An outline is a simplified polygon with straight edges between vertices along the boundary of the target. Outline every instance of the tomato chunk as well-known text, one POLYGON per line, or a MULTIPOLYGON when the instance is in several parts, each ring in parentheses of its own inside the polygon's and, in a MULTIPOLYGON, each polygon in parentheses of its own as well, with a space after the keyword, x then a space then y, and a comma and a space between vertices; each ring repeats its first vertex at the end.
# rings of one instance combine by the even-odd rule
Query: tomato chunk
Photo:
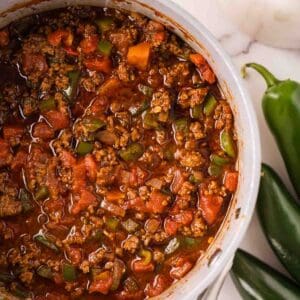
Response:
POLYGON ((84 161, 86 169, 87 174, 89 179, 93 182, 96 180, 97 174, 97 165, 92 155, 90 154, 89 154, 85 156, 84 161))
POLYGON ((55 31, 49 34, 48 33, 47 39, 50 45, 54 46, 55 47, 59 46, 61 43, 62 42, 67 46, 71 46, 74 38, 72 33, 70 31, 62 29, 59 29, 55 31))
POLYGON ((20 126, 16 125, 5 125, 3 128, 3 135, 4 139, 8 141, 12 138, 20 137, 22 136, 24 132, 24 128, 20 126))
POLYGON ((178 257, 174 262, 173 267, 170 272, 170 274, 171 278, 175 279, 179 279, 186 275, 191 269, 193 266, 193 264, 186 258, 182 257, 178 257))
POLYGON ((190 54, 190 59, 196 66, 199 70, 204 80, 206 80, 209 84, 213 84, 216 80, 215 74, 214 73, 205 59, 201 54, 197 53, 198 54, 190 54))
POLYGON ((225 176, 224 181, 225 188, 231 192, 235 192, 237 188, 238 182, 238 172, 234 171, 230 171, 232 172, 226 172, 225 176))
POLYGON ((11 169, 14 171, 18 171, 23 167, 25 166, 27 159, 27 155, 29 154, 23 150, 19 150, 13 160, 11 164, 11 169))
POLYGON ((41 123, 38 123, 34 126, 32 135, 37 138, 40 138, 44 140, 51 139, 54 137, 54 130, 49 125, 44 122, 39 122, 41 123))
POLYGON ((11 158, 10 148, 9 144, 4 140, 2 139, 0 139, 0 166, 3 166, 8 164, 9 160, 10 156, 11 158))
POLYGON ((69 126, 69 117, 65 114, 59 111, 53 110, 46 112, 44 115, 47 120, 54 130, 58 130, 63 129, 69 126))
POLYGON ((164 229, 167 234, 171 236, 175 235, 177 232, 180 226, 177 222, 174 221, 169 217, 165 219, 164 224, 164 229))
POLYGON ((148 202, 146 202, 146 207, 149 212, 156 213, 162 213, 165 209, 168 203, 169 197, 169 196, 158 191, 154 191, 150 194, 150 198, 148 202))
POLYGON ((138 273, 142 273, 153 272, 155 267, 154 268, 154 264, 150 262, 151 263, 146 264, 141 260, 133 260, 132 263, 131 267, 133 271, 133 272, 138 273))
POLYGON ((98 43, 98 39, 99 40, 97 35, 92 35, 83 39, 80 43, 80 48, 82 52, 82 53, 87 54, 93 53, 97 48, 98 43))
POLYGON ((199 206, 202 212, 204 218, 206 222, 210 225, 214 223, 215 222, 220 211, 223 203, 223 199, 221 196, 213 195, 201 195, 199 201, 199 206))
POLYGON ((74 204, 71 211, 73 215, 77 214, 83 210, 84 210, 89 206, 95 204, 97 199, 96 198, 90 191, 83 189, 80 194, 79 200, 74 204))
POLYGON ((9 43, 9 34, 7 30, 1 30, 0 33, 0 47, 4 47, 8 45, 9 43))
POLYGON ((106 57, 98 57, 94 58, 86 59, 84 62, 84 66, 85 64, 86 68, 92 71, 96 71, 105 73, 109 74, 111 72, 112 68, 112 66, 110 58, 106 57))
POLYGON ((61 161, 63 166, 69 168, 74 167, 76 163, 76 160, 74 156, 69 152, 65 150, 62 150, 59 155, 59 157, 61 161))
POLYGON ((150 297, 154 297, 159 295, 160 294, 165 290, 166 290, 169 285, 170 285, 170 281, 166 276, 162 274, 158 274, 151 283, 147 284, 147 285, 145 289, 145 294, 150 297))

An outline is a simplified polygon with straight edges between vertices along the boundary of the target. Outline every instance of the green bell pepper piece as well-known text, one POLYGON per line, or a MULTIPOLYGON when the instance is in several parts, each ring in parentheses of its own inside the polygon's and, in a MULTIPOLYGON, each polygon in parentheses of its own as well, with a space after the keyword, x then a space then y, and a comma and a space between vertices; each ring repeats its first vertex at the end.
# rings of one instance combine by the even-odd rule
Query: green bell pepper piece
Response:
POLYGON ((98 49, 102 54, 106 56, 110 56, 111 52, 113 46, 112 45, 109 41, 105 40, 100 40, 102 41, 99 41, 98 45, 98 49))
POLYGON ((228 131, 223 130, 220 135, 220 142, 222 150, 229 156, 233 158, 236 156, 236 153, 234 144, 232 136, 228 131))
POLYGON ((206 116, 210 116, 214 111, 217 105, 217 101, 213 95, 208 95, 206 98, 206 99, 204 103, 203 112, 206 116))
POLYGON ((144 148, 141 144, 137 143, 133 143, 128 146, 127 147, 126 149, 122 150, 119 151, 119 154, 122 159, 126 161, 134 161, 141 157, 142 156, 144 152, 144 148))
POLYGON ((49 197, 49 191, 47 187, 45 186, 40 186, 36 193, 35 194, 35 198, 37 201, 44 200, 49 197))
POLYGON ((61 252, 60 251, 60 249, 56 246, 57 245, 48 239, 48 238, 41 234, 39 234, 35 236, 34 239, 35 240, 37 241, 46 247, 56 252, 57 253, 61 252))
POLYGON ((62 267, 62 271, 64 280, 69 282, 74 281, 76 280, 77 276, 76 272, 76 268, 73 265, 65 263, 62 267))
POLYGON ((93 144, 89 142, 79 142, 76 148, 76 153, 82 156, 87 154, 93 151, 93 144))
POLYGON ((56 108, 56 103, 54 98, 52 97, 50 98, 49 98, 40 102, 39 105, 40 111, 43 112, 49 111, 51 110, 55 110, 56 108))
POLYGON ((96 20, 96 23, 100 31, 103 32, 108 31, 114 23, 114 21, 112 17, 103 17, 101 18, 96 20))

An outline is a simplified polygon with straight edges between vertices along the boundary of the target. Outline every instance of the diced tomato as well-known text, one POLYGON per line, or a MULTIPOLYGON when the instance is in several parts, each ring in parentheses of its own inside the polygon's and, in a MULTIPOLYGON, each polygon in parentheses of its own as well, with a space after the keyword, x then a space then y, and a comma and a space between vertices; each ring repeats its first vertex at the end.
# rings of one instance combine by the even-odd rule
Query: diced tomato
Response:
POLYGON ((132 65, 139 69, 140 70, 146 70, 150 59, 151 48, 151 44, 147 42, 143 42, 129 48, 128 51, 127 58, 128 64, 132 65))
POLYGON ((9 34, 7 30, 1 30, 0 33, 0 47, 4 47, 8 45, 9 43, 9 34))
POLYGON ((91 58, 84 60, 84 64, 88 70, 95 71, 102 72, 107 74, 111 73, 112 69, 112 66, 110 58, 105 56, 106 57, 99 57, 91 58))
POLYGON ((76 163, 76 159, 75 158, 69 151, 63 150, 62 150, 59 155, 59 157, 61 161, 63 166, 69 168, 74 167, 76 163))
POLYGON ((177 222, 173 221, 170 217, 167 217, 164 222, 164 229, 166 233, 170 236, 172 236, 176 234, 180 226, 177 222))
POLYGON ((201 54, 197 53, 198 54, 190 54, 190 59, 196 66, 199 70, 204 80, 206 80, 209 84, 213 84, 216 80, 216 79, 215 75, 209 65, 205 59, 201 54))
POLYGON ((182 185, 185 180, 184 176, 183 175, 181 170, 175 170, 173 180, 170 187, 172 193, 177 193, 180 189, 182 185))
POLYGON ((44 140, 51 139, 54 137, 54 130, 49 125, 44 122, 39 122, 41 123, 38 123, 34 126, 32 136, 33 134, 33 137, 44 139, 44 140))
POLYGON ((158 42, 162 42, 164 41, 166 37, 166 33, 163 31, 159 31, 161 32, 157 32, 153 35, 153 39, 158 42))
POLYGON ((62 112, 54 110, 50 110, 52 111, 45 112, 44 115, 47 120, 54 130, 58 130, 63 129, 69 126, 69 116, 68 116, 62 112))
POLYGON ((177 214, 173 217, 173 220, 177 223, 185 226, 190 224, 192 222, 193 218, 193 212, 190 210, 185 210, 177 214))
POLYGON ((45 208, 46 212, 49 212, 62 211, 64 207, 65 204, 63 199, 59 198, 54 198, 56 199, 51 199, 45 202, 44 206, 44 210, 45 208))
POLYGON ((125 204, 125 208, 128 209, 132 209, 139 212, 147 212, 146 206, 144 201, 139 197, 137 197, 135 198, 130 200, 125 204))
POLYGON ((84 162, 83 160, 77 163, 78 164, 73 165, 73 183, 72 188, 74 192, 78 193, 83 189, 86 187, 86 167, 84 162))
POLYGON ((11 164, 11 169, 14 171, 18 171, 23 167, 24 167, 26 163, 28 153, 23 150, 19 150, 13 160, 11 164))
POLYGON ((22 126, 14 125, 4 125, 3 130, 3 136, 5 140, 9 141, 11 137, 12 138, 20 137, 22 136, 24 132, 24 128, 22 126))
POLYGON ((67 249, 68 258, 70 259, 73 264, 78 265, 81 261, 82 257, 81 250, 78 248, 71 247, 67 249))
POLYGON ((170 277, 174 279, 179 279, 186 275, 191 269, 193 266, 193 264, 186 258, 182 257, 178 257, 175 262, 170 272, 170 277))
POLYGON ((102 275, 102 274, 104 275, 99 278, 95 278, 97 279, 93 280, 89 288, 89 293, 92 293, 97 292, 106 295, 109 291, 112 285, 113 281, 113 277, 111 273, 112 272, 107 271, 104 273, 99 274, 102 275))
POLYGON ((202 212, 202 214, 205 220, 209 225, 213 224, 216 220, 219 212, 220 212, 223 203, 223 199, 221 196, 213 195, 203 195, 203 193, 200 197, 199 202, 199 206, 202 212))
POLYGON ((229 172, 228 170, 225 175, 224 182, 225 188, 231 192, 235 192, 237 187, 238 181, 238 172, 234 171, 229 172))
POLYGON ((86 171, 89 179, 93 182, 96 180, 97 174, 97 165, 92 155, 90 154, 89 154, 85 156, 84 161, 86 167, 86 171))
POLYGON ((80 89, 78 97, 77 97, 73 107, 71 108, 72 114, 75 117, 80 117, 84 112, 87 107, 90 103, 93 98, 95 97, 95 93, 91 92, 88 92, 84 89, 80 89))
POLYGON ((158 191, 153 191, 150 195, 149 201, 146 202, 146 207, 149 212, 156 213, 162 213, 166 207, 168 203, 169 196, 158 191))
POLYGON ((62 276, 62 274, 58 273, 54 273, 53 278, 53 279, 55 283, 55 284, 60 285, 65 282, 62 276))
POLYGON ((48 35, 47 39, 50 45, 54 46, 55 47, 59 46, 61 43, 62 42, 67 46, 71 46, 73 42, 74 37, 71 31, 62 29, 59 29, 49 34, 48 35))
POLYGON ((71 56, 75 56, 75 57, 79 55, 79 53, 77 51, 70 47, 64 47, 64 50, 67 54, 71 56))
POLYGON ((76 202, 74 204, 71 211, 73 215, 77 214, 83 210, 85 210, 89 206, 95 204, 97 200, 95 196, 89 191, 85 189, 83 189, 80 194, 79 200, 76 202))
POLYGON ((102 96, 98 95, 93 101, 89 109, 92 115, 96 116, 100 115, 106 110, 109 103, 107 98, 104 96, 102 96))
POLYGON ((171 282, 170 281, 166 276, 162 274, 158 274, 151 283, 147 284, 146 288, 145 289, 145 294, 149 297, 153 297, 157 296, 167 289, 171 282))
POLYGON ((123 192, 116 190, 112 190, 114 191, 108 191, 106 194, 105 198, 109 201, 114 202, 118 202, 123 199, 125 198, 125 194, 123 192))
POLYGON ((82 53, 87 54, 89 54, 93 52, 97 49, 98 41, 99 39, 97 35, 92 35, 83 39, 80 43, 80 45, 79 45, 82 52, 82 53))
POLYGON ((114 298, 118 300, 141 300, 145 297, 143 297, 143 292, 142 290, 134 291, 128 291, 124 290, 119 293, 115 294, 114 298))
POLYGON ((131 173, 129 181, 130 182, 130 186, 138 186, 143 184, 144 183, 147 176, 147 172, 143 170, 140 167, 136 166, 135 166, 131 168, 131 173))
POLYGON ((10 147, 8 143, 5 140, 1 139, 0 140, 0 166, 4 166, 4 165, 8 164, 8 160, 11 155, 10 151, 10 147))
POLYGON ((131 268, 135 273, 142 273, 153 272, 155 267, 153 263, 149 262, 151 263, 145 264, 142 260, 136 259, 132 261, 131 268))

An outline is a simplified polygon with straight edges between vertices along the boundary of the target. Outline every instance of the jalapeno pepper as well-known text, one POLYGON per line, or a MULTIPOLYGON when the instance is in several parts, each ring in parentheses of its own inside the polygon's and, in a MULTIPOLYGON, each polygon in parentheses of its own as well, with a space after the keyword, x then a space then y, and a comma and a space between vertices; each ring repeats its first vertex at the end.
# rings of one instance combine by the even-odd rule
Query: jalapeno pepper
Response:
POLYGON ((272 248, 282 263, 293 277, 300 283, 300 207, 289 192, 277 174, 268 165, 262 164, 262 174, 257 205, 258 216, 265 234, 272 248))
POLYGON ((300 195, 300 141, 299 137, 300 127, 300 83, 288 79, 281 81, 277 79, 264 67, 255 63, 249 63, 245 65, 244 70, 247 68, 253 68, 261 74, 265 80, 267 85, 267 89, 263 97, 262 104, 264 115, 271 131, 275 138, 285 163, 289 176, 299 197, 300 195))
POLYGON ((237 250, 231 271, 231 275, 235 284, 243 299, 251 300, 255 299, 286 300, 286 299, 293 300, 300 299, 300 287, 298 286, 291 280, 251 255, 241 250, 237 250))

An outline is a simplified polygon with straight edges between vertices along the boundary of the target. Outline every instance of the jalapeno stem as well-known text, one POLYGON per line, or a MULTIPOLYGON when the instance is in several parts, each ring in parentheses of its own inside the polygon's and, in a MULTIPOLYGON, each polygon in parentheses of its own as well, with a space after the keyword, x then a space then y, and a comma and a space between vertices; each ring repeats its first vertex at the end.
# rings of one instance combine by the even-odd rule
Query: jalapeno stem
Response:
POLYGON ((265 80, 268 87, 268 88, 272 86, 277 85, 280 81, 270 72, 263 66, 259 64, 255 63, 248 63, 243 66, 241 71, 242 73, 243 78, 245 78, 247 74, 246 71, 247 68, 251 68, 255 69, 258 73, 262 75, 265 80))

